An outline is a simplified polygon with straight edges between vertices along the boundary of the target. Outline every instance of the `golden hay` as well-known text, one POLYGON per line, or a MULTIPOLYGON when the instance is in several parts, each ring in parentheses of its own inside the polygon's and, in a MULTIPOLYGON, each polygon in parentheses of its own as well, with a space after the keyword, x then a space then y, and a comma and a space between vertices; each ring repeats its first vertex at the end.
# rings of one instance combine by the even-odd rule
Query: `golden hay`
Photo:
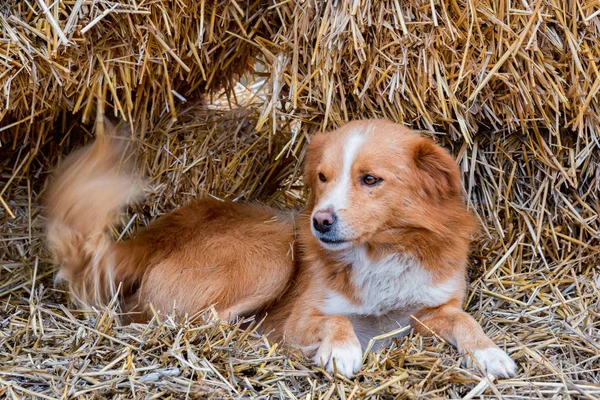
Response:
POLYGON ((455 139, 471 144, 477 132, 485 130, 526 133, 531 129, 546 129, 557 136, 563 128, 572 128, 589 140, 600 120, 600 101, 597 95, 600 85, 600 14, 595 0, 522 0, 464 0, 400 1, 394 0, 326 1, 309 0, 305 2, 286 2, 278 7, 281 29, 272 41, 279 51, 270 58, 281 99, 288 99, 296 113, 315 118, 314 113, 323 114, 321 126, 337 125, 358 115, 382 116, 433 132, 442 128, 455 139))
POLYGON ((198 48, 200 63, 189 53, 201 20, 187 18, 204 5, 206 11, 216 3, 199 1, 106 2, 85 0, 46 2, 64 32, 85 41, 84 51, 57 45, 59 38, 38 0, 1 5, 0 77, 3 87, 0 125, 4 139, 0 157, 0 396, 47 398, 99 397, 302 398, 600 398, 600 290, 594 282, 600 262, 600 173, 599 116, 600 10, 597 1, 555 0, 406 0, 244 2, 218 0, 212 41, 198 48), (452 150, 463 170, 465 196, 480 218, 482 230, 474 242, 468 308, 487 333, 517 361, 520 367, 517 379, 489 380, 479 370, 461 368, 457 352, 448 343, 412 334, 377 352, 368 354, 362 372, 353 380, 330 377, 296 352, 282 351, 254 332, 214 321, 209 310, 194 323, 177 323, 160 314, 148 325, 118 326, 115 307, 92 312, 70 309, 62 287, 52 284, 53 268, 43 247, 41 205, 46 177, 58 160, 93 136, 82 117, 92 122, 97 112, 119 110, 116 98, 133 125, 133 137, 140 144, 142 170, 153 179, 148 201, 132 208, 113 235, 126 237, 153 218, 200 194, 269 202, 285 208, 304 204, 300 167, 307 135, 353 118, 384 116, 422 130, 452 150), (243 105, 225 97, 180 103, 171 89, 194 100, 199 92, 221 86, 216 80, 221 70, 229 83, 248 66, 243 61, 256 50, 262 53, 261 75, 227 87, 243 105), (109 8, 131 10, 136 5, 152 14, 109 13, 81 35, 81 30, 109 8), (148 26, 155 27, 172 50, 192 71, 189 75, 172 54, 163 51, 148 26), (79 15, 78 28, 65 29, 70 15, 79 15), (136 63, 141 54, 149 54, 146 70, 136 63), (113 80, 105 82, 99 56, 113 80), (45 40, 10 16, 45 34, 45 40), (202 75, 201 68, 215 72, 212 81, 202 75), (80 14, 71 13, 76 4, 89 8, 80 14), (83 97, 77 115, 71 115, 79 97, 83 97), (34 65, 39 86, 32 86, 34 65), (20 42, 6 36, 15 31, 20 42))
POLYGON ((40 0, 34 1, 9 0, 0 10, 0 105, 0 132, 15 126, 13 140, 21 140, 31 134, 36 138, 53 128, 53 123, 65 113, 79 113, 82 122, 93 122, 97 106, 102 110, 113 108, 114 114, 130 121, 138 121, 141 134, 164 113, 176 118, 175 105, 198 97, 203 91, 231 87, 242 73, 252 68, 252 55, 258 51, 252 41, 262 35, 270 37, 272 31, 266 18, 269 14, 266 4, 258 0, 239 3, 229 0, 209 1, 177 0, 144 1, 124 0, 118 2, 79 0, 52 2, 48 10, 48 3, 40 0))

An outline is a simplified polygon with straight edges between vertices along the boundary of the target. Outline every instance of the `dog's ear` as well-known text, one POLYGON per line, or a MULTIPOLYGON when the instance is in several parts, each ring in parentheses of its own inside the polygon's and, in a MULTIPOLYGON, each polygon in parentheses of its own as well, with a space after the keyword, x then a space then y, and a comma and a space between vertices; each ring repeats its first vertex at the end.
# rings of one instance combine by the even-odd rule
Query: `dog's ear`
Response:
POLYGON ((459 169, 453 157, 443 148, 437 145, 429 139, 422 138, 415 143, 413 150, 413 159, 419 174, 422 177, 421 182, 426 193, 439 199, 444 199, 460 195, 461 189, 461 185, 459 169))
POLYGON ((318 133, 311 137, 306 150, 304 172, 304 184, 311 189, 314 188, 318 174, 317 170, 322 158, 324 146, 325 144, 326 134, 322 133, 318 133))

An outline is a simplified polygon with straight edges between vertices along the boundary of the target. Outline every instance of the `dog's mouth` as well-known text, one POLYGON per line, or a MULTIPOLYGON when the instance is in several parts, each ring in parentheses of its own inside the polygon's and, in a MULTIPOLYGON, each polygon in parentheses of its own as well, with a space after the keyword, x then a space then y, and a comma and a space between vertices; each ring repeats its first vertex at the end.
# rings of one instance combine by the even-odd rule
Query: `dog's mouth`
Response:
POLYGON ((323 238, 319 238, 320 241, 327 244, 332 245, 339 245, 350 242, 348 240, 336 239, 330 239, 322 237, 323 238))
POLYGON ((342 250, 352 246, 352 242, 350 240, 340 239, 333 239, 325 237, 320 237, 318 238, 323 248, 324 248, 328 250, 342 250))

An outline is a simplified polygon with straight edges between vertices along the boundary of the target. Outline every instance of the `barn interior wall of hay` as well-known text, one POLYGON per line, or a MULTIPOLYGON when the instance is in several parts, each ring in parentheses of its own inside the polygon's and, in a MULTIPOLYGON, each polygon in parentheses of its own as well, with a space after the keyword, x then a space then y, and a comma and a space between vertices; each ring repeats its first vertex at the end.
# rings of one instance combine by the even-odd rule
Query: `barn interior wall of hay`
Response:
MULTIPOLYGON (((305 143, 315 131, 331 129, 353 118, 383 117, 402 122, 434 138, 454 154, 463 171, 465 196, 479 217, 482 227, 473 245, 469 309, 522 366, 520 379, 484 386, 484 394, 542 397, 598 396, 598 317, 599 209, 600 6, 594 0, 391 0, 285 1, 237 0, 119 1, 89 0, 29 1, 9 0, 0 5, 0 233, 0 298, 3 302, 0 335, 2 364, 13 369, 0 369, 0 382, 12 382, 14 393, 40 392, 52 397, 65 390, 72 394, 95 387, 112 394, 137 386, 120 374, 108 388, 79 377, 67 388, 73 373, 52 362, 52 352, 70 352, 74 368, 83 368, 88 348, 98 353, 86 371, 97 372, 130 350, 134 368, 178 369, 178 375, 161 375, 160 383, 138 384, 139 393, 158 387, 169 393, 185 393, 184 379, 199 393, 261 393, 255 386, 245 387, 246 366, 267 356, 256 344, 258 336, 239 337, 236 328, 211 325, 195 337, 190 328, 155 321, 164 347, 172 350, 164 360, 142 358, 136 338, 149 339, 142 329, 118 326, 102 312, 91 326, 111 338, 86 329, 85 312, 67 312, 62 287, 52 285, 53 268, 44 249, 42 207, 45 181, 57 161, 98 134, 92 124, 102 114, 128 120, 132 138, 140 143, 140 168, 152 179, 147 201, 131 208, 114 236, 129 236, 139 226, 198 195, 265 201, 281 207, 302 207, 301 165, 305 143), (178 328, 199 349, 219 336, 214 329, 241 340, 234 368, 228 368, 227 353, 217 353, 207 364, 227 379, 225 385, 215 372, 202 372, 203 382, 193 382, 194 368, 181 361, 178 328), (57 345, 55 338, 69 338, 82 329, 75 341, 86 353, 57 345), (48 376, 60 376, 63 383, 48 384, 48 376), (35 348, 43 348, 39 361, 30 355, 35 348)), ((321 376, 312 381, 295 354, 271 353, 263 367, 251 370, 265 382, 263 393, 319 393, 391 395, 457 397, 479 386, 476 372, 456 369, 457 354, 443 343, 412 336, 383 353, 368 356, 366 371, 358 384, 345 381, 336 386, 321 376), (279 385, 269 381, 268 367, 284 376, 279 385)), ((193 366, 202 363, 185 358, 193 366)))

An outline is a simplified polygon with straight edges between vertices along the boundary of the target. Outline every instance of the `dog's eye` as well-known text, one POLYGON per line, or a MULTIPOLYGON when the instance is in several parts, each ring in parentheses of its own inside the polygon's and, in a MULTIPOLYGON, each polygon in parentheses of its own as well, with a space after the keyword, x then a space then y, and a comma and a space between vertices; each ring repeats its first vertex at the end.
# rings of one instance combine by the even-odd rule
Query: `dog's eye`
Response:
POLYGON ((383 179, 370 175, 366 175, 362 177, 362 183, 368 186, 373 186, 381 182, 382 180, 383 179))
POLYGON ((326 182, 327 180, 327 179, 323 173, 319 173, 318 176, 320 181, 322 182, 326 182))

